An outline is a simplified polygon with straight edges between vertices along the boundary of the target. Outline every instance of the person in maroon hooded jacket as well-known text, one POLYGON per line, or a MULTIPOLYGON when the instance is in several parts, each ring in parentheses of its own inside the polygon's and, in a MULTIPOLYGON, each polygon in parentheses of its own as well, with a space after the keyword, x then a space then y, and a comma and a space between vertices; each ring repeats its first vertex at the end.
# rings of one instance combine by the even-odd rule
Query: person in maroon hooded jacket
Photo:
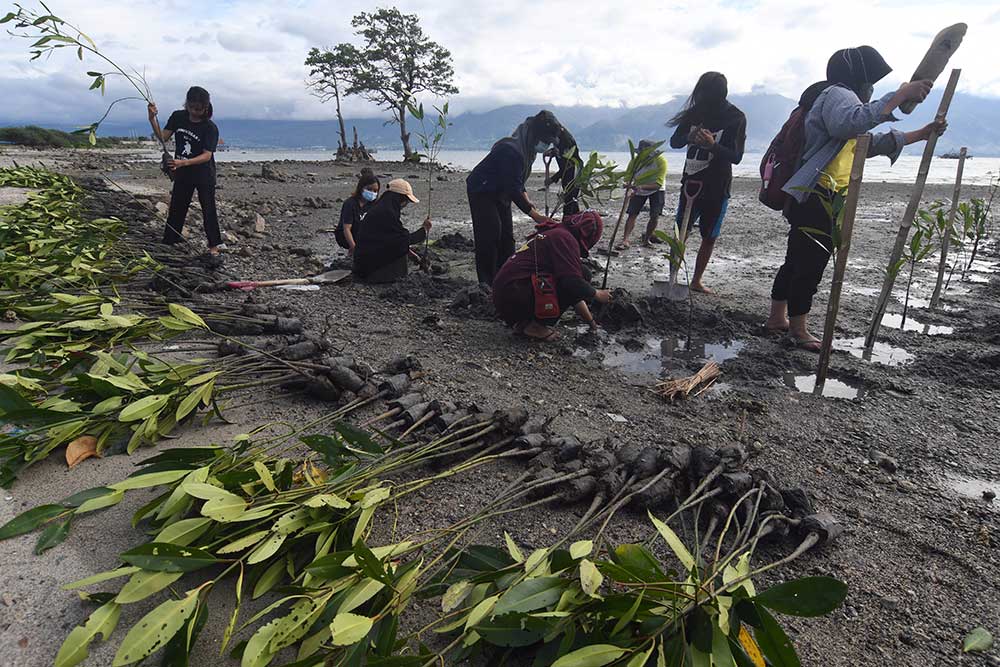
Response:
POLYGON ((586 278, 581 260, 600 239, 603 231, 603 221, 596 212, 586 211, 579 214, 564 217, 562 222, 538 225, 533 235, 500 269, 494 281, 492 293, 495 307, 500 317, 518 333, 540 341, 554 341, 560 336, 554 327, 565 310, 573 307, 580 318, 593 329, 597 327, 587 302, 593 299, 601 303, 610 303, 611 297, 609 290, 595 290, 586 278))

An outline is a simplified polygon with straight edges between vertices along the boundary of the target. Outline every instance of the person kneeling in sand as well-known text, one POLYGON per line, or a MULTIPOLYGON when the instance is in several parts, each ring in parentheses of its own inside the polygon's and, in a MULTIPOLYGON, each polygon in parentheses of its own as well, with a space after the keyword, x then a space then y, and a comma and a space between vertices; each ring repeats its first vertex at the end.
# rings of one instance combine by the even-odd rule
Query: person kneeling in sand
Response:
POLYGON ((365 217, 364 223, 355 234, 356 246, 354 250, 353 272, 355 277, 363 282, 372 283, 394 282, 405 277, 408 272, 408 257, 410 253, 410 246, 424 241, 432 226, 430 218, 425 219, 421 228, 414 232, 408 232, 403 225, 401 219, 402 210, 411 202, 416 203, 420 202, 413 194, 411 185, 403 179, 396 179, 389 182, 385 191, 365 217))
POLYGON ((558 339, 558 332, 553 328, 565 310, 572 306, 580 318, 594 330, 597 326, 587 302, 592 299, 602 303, 610 303, 611 297, 609 290, 597 290, 586 280, 581 260, 600 239, 603 231, 603 221, 596 212, 586 211, 579 214, 564 217, 562 222, 538 225, 534 234, 500 269, 493 284, 493 301, 499 316, 518 333, 533 339, 547 342, 558 339))

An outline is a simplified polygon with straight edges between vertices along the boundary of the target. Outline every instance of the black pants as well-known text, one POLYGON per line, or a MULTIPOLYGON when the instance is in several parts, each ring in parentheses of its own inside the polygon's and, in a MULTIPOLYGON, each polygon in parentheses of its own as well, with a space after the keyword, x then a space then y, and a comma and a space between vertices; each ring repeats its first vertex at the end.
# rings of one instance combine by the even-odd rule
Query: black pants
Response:
POLYGON ((197 191, 202 211, 205 232, 210 248, 222 244, 221 233, 218 220, 215 197, 215 179, 214 175, 201 177, 177 177, 173 185, 168 216, 163 238, 163 243, 172 244, 182 240, 182 231, 194 192, 197 191))
POLYGON ((495 275, 508 258, 514 254, 514 245, 511 203, 503 201, 498 195, 491 193, 468 193, 473 226, 477 275, 479 282, 492 286, 495 275))
POLYGON ((771 299, 788 302, 788 316, 805 315, 810 311, 813 297, 822 278, 832 252, 832 221, 824 206, 820 195, 812 193, 802 205, 793 201, 788 209, 787 218, 790 225, 785 260, 776 275, 772 289, 771 299), (805 232, 801 228, 812 228, 823 233, 805 232))

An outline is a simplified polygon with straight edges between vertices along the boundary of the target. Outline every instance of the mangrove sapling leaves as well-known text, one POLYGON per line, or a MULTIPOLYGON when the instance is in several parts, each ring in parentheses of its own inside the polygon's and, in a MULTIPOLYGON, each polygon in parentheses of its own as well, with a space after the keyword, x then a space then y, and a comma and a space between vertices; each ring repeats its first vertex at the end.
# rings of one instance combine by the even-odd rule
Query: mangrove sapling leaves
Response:
MULTIPOLYGON (((391 583, 391 578, 386 572, 379 557, 360 540, 354 544, 353 552, 354 563, 360 566, 362 570, 367 576, 384 584, 391 583)), ((345 559, 344 565, 349 567, 353 564, 345 559)))
POLYGON ((90 615, 84 624, 73 629, 60 647, 54 662, 54 667, 74 667, 84 661, 89 655, 89 647, 99 634, 102 641, 106 641, 114 631, 117 625, 120 614, 120 605, 110 602, 101 606, 90 615))
POLYGON ((150 542, 127 551, 119 555, 122 561, 148 571, 165 572, 190 572, 222 562, 210 553, 199 548, 178 545, 165 542, 150 542))
POLYGON ((189 667, 190 650, 203 629, 208 617, 208 605, 203 602, 198 605, 194 615, 187 620, 185 624, 166 645, 160 667, 189 667))
POLYGON ((661 569, 659 563, 655 558, 644 546, 636 544, 624 544, 616 546, 610 553, 613 563, 618 568, 608 567, 606 562, 597 563, 609 577, 623 583, 648 583, 668 581, 668 576, 661 569))
POLYGON ((35 555, 39 555, 44 552, 62 543, 66 539, 69 534, 72 517, 72 515, 61 521, 49 523, 39 536, 33 551, 35 555))
POLYGON ((993 637, 989 631, 982 627, 977 627, 968 633, 964 639, 962 649, 963 653, 976 652, 976 653, 985 652, 991 649, 993 645, 993 637))
POLYGON ((758 604, 757 609, 761 622, 761 627, 756 629, 754 634, 762 653, 772 667, 801 667, 801 663, 793 646, 787 635, 770 613, 758 604))
POLYGON ((269 537, 258 546, 254 550, 247 559, 247 564, 252 565, 263 562, 275 555, 287 539, 287 535, 280 533, 272 532, 269 537))
POLYGON ((380 581, 374 579, 366 578, 356 584, 349 590, 338 608, 338 612, 351 612, 357 609, 369 601, 385 588, 386 584, 380 581))
POLYGON ((256 582, 252 594, 251 599, 255 600, 267 593, 283 580, 286 574, 286 567, 283 559, 277 559, 264 571, 256 582))
POLYGON ((119 421, 124 422, 132 422, 147 419, 162 410, 170 399, 173 394, 154 394, 130 403, 119 413, 119 421))
POLYGON ((124 498, 125 491, 109 489, 109 493, 91 498, 83 502, 75 510, 74 514, 79 515, 107 508, 119 504, 124 498))
POLYGON ((588 596, 596 598, 601 598, 598 592, 603 582, 604 578, 594 563, 587 559, 583 559, 580 563, 580 581, 582 589, 588 596))
POLYGON ((758 604, 783 614, 805 617, 815 617, 824 615, 839 607, 847 597, 848 585, 832 577, 816 576, 798 579, 773 586, 757 594, 755 600, 758 604))
POLYGON ((561 657, 553 663, 551 667, 602 667, 616 661, 626 654, 626 650, 610 644, 594 644, 576 650, 561 657))
POLYGON ((331 643, 337 646, 346 646, 356 644, 366 637, 372 628, 373 620, 369 617, 348 613, 338 613, 331 624, 331 643))
POLYGON ((459 581, 448 587, 441 599, 442 611, 447 614, 459 608, 473 590, 473 584, 469 581, 459 581))
POLYGON ((342 457, 349 451, 340 440, 330 436, 324 435, 309 435, 300 437, 300 441, 311 449, 322 455, 325 463, 331 467, 337 467, 343 465, 342 457))
POLYGON ((484 621, 474 627, 473 631, 488 643, 498 646, 515 648, 529 646, 538 642, 545 636, 545 632, 550 626, 539 619, 512 614, 502 616, 497 616, 488 621, 484 621))
POLYGON ((520 613, 533 611, 557 603, 568 585, 566 581, 557 577, 539 577, 524 581, 507 590, 500 598, 495 607, 494 614, 498 616, 510 613, 520 613))
MULTIPOLYGON (((208 518, 196 517, 177 521, 165 527, 156 536, 153 542, 172 544, 178 546, 186 546, 200 537, 212 526, 212 520, 208 518)), ((218 552, 222 553, 221 548, 218 552)))
POLYGON ((685 571, 691 571, 695 565, 694 559, 690 552, 676 533, 663 522, 656 518, 651 512, 647 512, 650 519, 654 525, 658 532, 680 561, 684 567, 685 571))
POLYGON ((47 504, 30 509, 12 519, 0 528, 0 540, 4 540, 31 532, 55 518, 67 512, 67 508, 62 505, 52 504, 47 504))
POLYGON ((589 556, 593 551, 594 544, 592 540, 576 541, 570 546, 569 553, 573 560, 577 560, 589 556))
POLYGON ((131 576, 128 582, 124 585, 115 598, 115 602, 122 604, 128 604, 140 601, 164 589, 179 579, 184 574, 180 572, 156 572, 141 570, 131 576))
POLYGON ((165 645, 181 629, 197 610, 199 599, 199 591, 193 591, 180 600, 169 600, 156 607, 131 628, 120 646, 113 663, 113 667, 120 667, 138 662, 165 645))

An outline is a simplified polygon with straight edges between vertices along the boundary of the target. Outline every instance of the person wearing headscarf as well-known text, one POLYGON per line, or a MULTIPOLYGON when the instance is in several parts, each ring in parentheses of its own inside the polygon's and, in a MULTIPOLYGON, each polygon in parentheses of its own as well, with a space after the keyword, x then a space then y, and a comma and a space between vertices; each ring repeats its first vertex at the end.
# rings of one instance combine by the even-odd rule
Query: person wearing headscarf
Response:
POLYGON ((578 146, 574 137, 565 127, 561 127, 553 146, 545 153, 554 157, 557 164, 557 171, 549 176, 548 182, 545 183, 546 187, 558 181, 562 188, 563 216, 576 214, 580 212, 579 200, 579 187, 574 185, 576 174, 576 164, 575 160, 580 159, 578 146))
MULTIPOLYGON (((697 190, 697 195, 691 202, 692 209, 689 219, 689 225, 699 224, 701 240, 689 289, 705 293, 713 292, 703 284, 702 279, 721 231, 730 196, 732 177, 732 167, 742 161, 745 145, 747 121, 743 112, 727 100, 728 84, 726 77, 720 72, 706 72, 700 76, 684 108, 668 122, 676 129, 669 142, 673 149, 688 147, 681 182, 682 193, 697 190)), ((680 196, 675 220, 680 228, 688 201, 686 196, 680 196)))
POLYGON ((539 212, 527 197, 525 187, 537 155, 557 140, 562 126, 550 111, 542 111, 528 118, 516 128, 511 136, 497 141, 489 153, 472 171, 467 179, 467 189, 473 225, 477 275, 480 283, 492 285, 496 273, 514 250, 512 202, 537 224, 548 224, 552 220, 539 212))
MULTIPOLYGON (((665 186, 668 168, 667 157, 658 149, 651 154, 652 162, 642 171, 636 175, 634 191, 630 197, 627 208, 628 215, 622 241, 618 249, 624 249, 630 247, 630 239, 638 217, 648 202, 649 206, 650 216, 642 241, 645 246, 660 242, 654 235, 665 204, 665 186)), ((639 153, 652 148, 656 142, 645 139, 639 142, 637 149, 639 153)))
POLYGON ((353 272, 355 277, 363 282, 382 283, 397 281, 407 275, 410 246, 424 241, 432 226, 431 219, 425 219, 420 229, 414 232, 408 232, 401 221, 402 211, 409 203, 420 203, 413 193, 411 185, 405 179, 394 179, 388 183, 386 190, 365 216, 364 223, 354 234, 356 244, 353 254, 353 272))
POLYGON ((548 342, 560 337, 554 327, 564 311, 572 307, 580 318, 594 330, 597 326, 588 305, 591 299, 605 304, 611 301, 609 290, 597 290, 589 283, 581 261, 598 242, 603 232, 603 220, 595 211, 589 211, 564 217, 561 223, 550 222, 537 225, 536 231, 518 251, 506 261, 494 280, 493 299, 498 315, 519 334, 537 340, 548 342))
MULTIPOLYGON (((792 200, 783 212, 790 225, 785 260, 774 278, 770 313, 765 326, 770 331, 787 331, 798 347, 815 352, 820 350, 821 342, 808 331, 807 316, 832 251, 833 221, 826 207, 835 193, 846 190, 855 151, 856 137, 885 122, 898 120, 891 113, 906 101, 922 102, 933 87, 931 81, 916 81, 902 84, 897 90, 871 102, 875 84, 892 71, 880 54, 870 46, 838 50, 829 60, 825 80, 809 87, 802 98, 816 96, 806 117, 804 143, 800 165, 783 189, 792 200)), ((887 133, 872 135, 866 158, 886 154, 894 164, 905 146, 944 133, 947 123, 935 121, 917 130, 905 132, 894 129, 887 133)))

